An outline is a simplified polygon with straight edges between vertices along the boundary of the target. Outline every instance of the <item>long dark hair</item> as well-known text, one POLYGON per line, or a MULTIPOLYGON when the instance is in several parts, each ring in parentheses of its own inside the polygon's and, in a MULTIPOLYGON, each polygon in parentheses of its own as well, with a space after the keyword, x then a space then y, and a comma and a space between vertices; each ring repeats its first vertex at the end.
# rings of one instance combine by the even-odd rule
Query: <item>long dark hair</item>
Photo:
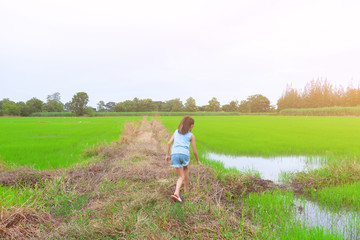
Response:
POLYGON ((181 121, 178 128, 179 133, 184 134, 188 133, 190 129, 191 125, 194 125, 194 119, 188 116, 185 116, 181 121))

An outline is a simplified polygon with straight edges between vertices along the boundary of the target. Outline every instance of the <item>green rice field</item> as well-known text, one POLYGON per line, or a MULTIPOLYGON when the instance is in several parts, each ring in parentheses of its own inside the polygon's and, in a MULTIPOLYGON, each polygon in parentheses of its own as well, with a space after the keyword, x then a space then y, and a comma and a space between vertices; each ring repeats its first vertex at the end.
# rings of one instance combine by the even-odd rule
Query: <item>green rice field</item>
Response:
MULTIPOLYGON (((195 126, 193 131, 199 144, 211 151, 236 155, 258 155, 265 156, 288 155, 356 155, 360 156, 360 118, 354 117, 295 117, 273 116, 231 116, 225 117, 209 116, 198 116, 193 118, 195 119, 195 126)), ((166 127, 170 129, 176 129, 182 117, 162 117, 161 120, 166 127)))
MULTIPOLYGON (((291 190, 285 192, 277 191, 262 194, 252 193, 245 198, 239 200, 239 204, 249 217, 262 228, 260 239, 358 239, 360 226, 359 215, 352 214, 358 212, 360 202, 359 195, 360 171, 360 118, 352 117, 304 117, 266 116, 216 117, 196 116, 195 120, 194 133, 199 152, 213 152, 224 154, 242 156, 261 156, 265 157, 284 156, 315 156, 323 160, 322 168, 291 175, 289 182, 301 183, 309 187, 304 188, 305 194, 297 198, 291 190), (349 228, 344 236, 340 230, 329 231, 335 227, 328 221, 326 227, 300 221, 294 203, 295 199, 306 202, 310 207, 310 211, 319 212, 321 208, 321 214, 333 216, 335 223, 343 211, 350 211, 349 215, 343 221, 344 226, 349 228)), ((182 118, 168 117, 161 117, 163 123, 172 133, 177 127, 182 118)), ((233 169, 226 170, 221 162, 216 162, 206 159, 203 154, 200 160, 214 167, 222 175, 230 171, 240 172, 233 169)))
MULTIPOLYGON (((296 196, 292 190, 281 191, 255 192, 235 199, 244 216, 250 219, 258 228, 258 239, 357 239, 358 235, 354 235, 352 231, 360 229, 358 216, 350 214, 346 220, 352 227, 347 235, 324 227, 301 221, 297 209, 294 204, 295 201, 306 202, 318 206, 330 215, 342 211, 358 212, 360 204, 359 195, 360 171, 360 118, 352 117, 256 116, 194 116, 195 125, 193 130, 201 160, 204 164, 212 167, 222 179, 229 174, 240 174, 241 170, 225 168, 223 163, 206 159, 203 153, 210 152, 239 156, 260 156, 264 157, 283 156, 293 156, 320 157, 323 162, 321 168, 289 175, 289 183, 304 184, 304 194, 296 196)), ((69 167, 77 163, 86 162, 85 150, 100 144, 107 144, 118 139, 126 122, 141 119, 141 116, 122 116, 120 117, 62 117, 0 118, 0 156, 2 163, 13 167, 26 166, 41 169, 48 169, 69 167)), ((26 188, 20 191, 14 188, 0 187, 1 196, 8 196, 7 205, 16 205, 20 201, 12 202, 11 196, 16 194, 24 201, 31 198, 37 190, 26 188)), ((182 116, 156 116, 172 134, 178 126, 182 116)))
POLYGON ((90 118, 66 117, 43 117, 39 118, 36 117, 32 118, 0 118, 0 159, 3 163, 11 165, 32 167, 36 169, 49 169, 63 167, 67 167, 79 162, 85 160, 83 152, 88 148, 101 143, 106 144, 119 139, 125 122, 137 119, 141 119, 141 117, 95 117, 90 118))

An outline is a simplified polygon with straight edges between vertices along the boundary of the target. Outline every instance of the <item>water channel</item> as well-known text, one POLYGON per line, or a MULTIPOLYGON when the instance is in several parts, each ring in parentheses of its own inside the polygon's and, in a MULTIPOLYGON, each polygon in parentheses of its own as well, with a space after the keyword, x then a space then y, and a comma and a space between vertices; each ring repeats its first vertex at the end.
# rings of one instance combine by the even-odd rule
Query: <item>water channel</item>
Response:
MULTIPOLYGON (((281 179, 281 174, 286 173, 292 173, 300 171, 305 171, 321 167, 321 160, 317 158, 310 159, 303 156, 285 156, 268 158, 258 157, 236 156, 212 153, 207 153, 204 157, 208 159, 223 162, 225 167, 234 167, 243 172, 255 171, 260 173, 261 179, 268 179, 280 184, 282 183, 281 179)), ((343 234, 346 239, 360 239, 360 216, 357 212, 346 210, 333 211, 315 202, 298 198, 293 202, 298 210, 298 219, 307 226, 322 227, 329 230, 331 232, 343 234)))
POLYGON ((268 179, 273 181, 276 183, 281 183, 281 179, 280 175, 284 172, 288 173, 291 172, 302 171, 310 169, 315 169, 321 167, 321 161, 315 157, 311 160, 305 157, 301 156, 285 156, 268 158, 260 157, 234 156, 221 154, 212 153, 208 153, 204 156, 208 159, 219 161, 223 162, 226 168, 234 167, 243 172, 254 171, 254 170, 259 172, 262 179, 268 179))

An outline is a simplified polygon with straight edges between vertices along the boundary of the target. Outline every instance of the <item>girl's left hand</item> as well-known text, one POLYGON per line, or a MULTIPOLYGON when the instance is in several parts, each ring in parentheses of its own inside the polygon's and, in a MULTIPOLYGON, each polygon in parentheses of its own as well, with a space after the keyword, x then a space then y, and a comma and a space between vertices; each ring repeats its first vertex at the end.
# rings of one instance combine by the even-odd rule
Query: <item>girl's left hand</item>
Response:
POLYGON ((169 155, 166 155, 165 161, 169 163, 171 159, 169 155))

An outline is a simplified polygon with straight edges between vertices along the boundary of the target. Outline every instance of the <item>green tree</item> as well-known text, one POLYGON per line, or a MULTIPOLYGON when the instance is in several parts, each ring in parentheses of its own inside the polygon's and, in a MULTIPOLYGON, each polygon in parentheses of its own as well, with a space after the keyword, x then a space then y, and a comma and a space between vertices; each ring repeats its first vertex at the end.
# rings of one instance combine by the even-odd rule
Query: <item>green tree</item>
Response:
POLYGON ((29 116, 31 114, 30 109, 24 102, 20 101, 21 102, 17 102, 16 105, 20 107, 20 115, 23 116, 29 116))
POLYGON ((209 106, 207 105, 202 105, 204 106, 199 106, 198 109, 198 111, 204 112, 209 111, 208 108, 209 110, 209 106))
POLYGON ((301 108, 303 104, 303 100, 301 95, 298 90, 291 88, 292 87, 288 85, 286 88, 285 92, 283 94, 278 100, 277 102, 278 110, 286 109, 287 108, 301 108))
POLYGON ((96 108, 94 108, 89 106, 85 108, 84 113, 85 114, 90 116, 94 116, 96 111, 96 108))
POLYGON ((213 97, 209 102, 209 111, 213 112, 217 112, 220 111, 220 102, 215 98, 217 97, 213 97))
POLYGON ((247 100, 248 108, 250 112, 268 112, 270 109, 270 103, 269 99, 264 96, 260 94, 256 94, 248 97, 247 100))
POLYGON ((147 99, 142 99, 138 101, 137 110, 139 112, 147 112, 158 111, 158 107, 157 104, 152 101, 153 100, 149 98, 147 99))
POLYGON ((231 101, 230 103, 222 106, 222 110, 226 112, 236 112, 238 111, 239 103, 238 101, 231 101))
POLYGON ((153 101, 154 105, 156 105, 157 112, 158 111, 159 111, 163 112, 164 110, 165 103, 161 101, 153 101))
POLYGON ((64 110, 67 111, 71 111, 71 101, 67 102, 64 104, 64 110))
POLYGON ((115 110, 115 112, 124 112, 124 108, 123 107, 122 102, 120 102, 116 104, 114 108, 115 110))
POLYGON ((64 105, 60 100, 60 93, 56 92, 56 93, 47 96, 47 103, 43 105, 42 110, 48 112, 62 112, 64 109, 64 105))
POLYGON ((185 111, 188 112, 196 112, 198 108, 196 105, 196 102, 194 98, 190 97, 186 100, 185 107, 185 111))
POLYGON ((100 112, 105 112, 106 111, 106 107, 105 102, 101 100, 97 105, 97 111, 100 112))
POLYGON ((241 112, 246 113, 244 112, 249 112, 248 101, 244 100, 242 100, 239 105, 238 107, 238 111, 241 112))
POLYGON ((2 103, 2 115, 17 116, 19 116, 21 113, 21 107, 19 106, 14 102, 9 100, 10 101, 5 101, 5 103, 2 103))
POLYGON ((178 98, 174 99, 173 99, 166 101, 163 107, 163 110, 166 112, 182 112, 184 107, 182 101, 178 98))
POLYGON ((115 110, 116 103, 114 102, 107 102, 105 106, 107 111, 110 112, 114 112, 115 110))
POLYGON ((136 98, 132 100, 127 100, 123 102, 122 103, 122 107, 124 112, 136 112, 137 110, 137 105, 136 107, 137 102, 137 98, 136 98))
POLYGON ((9 98, 3 98, 0 102, 0 111, 2 108, 2 106, 4 103, 11 102, 9 98))
POLYGON ((134 101, 129 100, 125 100, 125 101, 117 103, 115 107, 115 111, 118 112, 134 112, 136 111, 136 107, 134 101))
POLYGON ((51 101, 60 102, 61 96, 60 98, 60 93, 58 92, 56 92, 52 94, 47 96, 47 100, 48 102, 51 101))
POLYGON ((86 113, 87 104, 89 100, 88 94, 84 92, 77 92, 73 97, 70 105, 71 111, 75 113, 77 116, 82 115, 86 113))
POLYGON ((3 106, 2 108, 3 104, 4 104, 11 101, 10 100, 9 98, 3 98, 0 102, 0 116, 4 115, 3 106))
POLYGON ((40 100, 34 97, 34 98, 31 99, 26 102, 26 104, 29 108, 30 109, 30 113, 39 112, 41 112, 42 111, 43 103, 44 105, 43 101, 40 100))

